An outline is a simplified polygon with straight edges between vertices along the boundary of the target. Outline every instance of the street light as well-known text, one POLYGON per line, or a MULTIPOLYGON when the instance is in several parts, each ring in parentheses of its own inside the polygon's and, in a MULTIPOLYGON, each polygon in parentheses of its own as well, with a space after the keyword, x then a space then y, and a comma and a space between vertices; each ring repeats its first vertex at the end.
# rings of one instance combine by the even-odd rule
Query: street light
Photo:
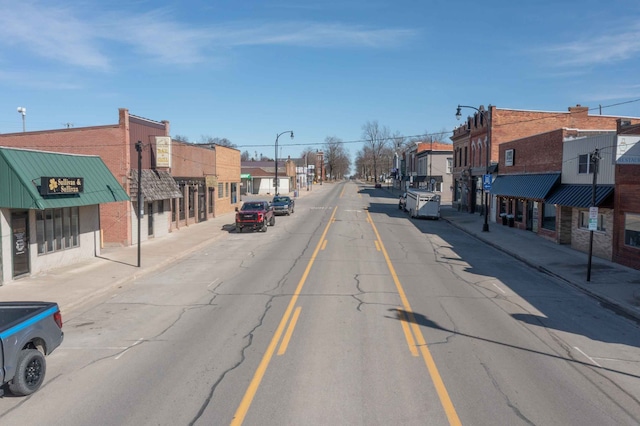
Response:
MULTIPOLYGON (((459 121, 462 115, 461 112, 461 108, 470 108, 475 110, 479 112, 484 119, 487 124, 488 131, 487 132, 487 145, 485 149, 486 153, 486 167, 485 174, 488 175, 489 173, 489 167, 490 155, 489 155, 491 140, 491 126, 490 115, 488 118, 485 111, 472 106, 458 105, 456 113, 456 117, 459 121)), ((484 232, 489 232, 488 216, 489 206, 488 191, 484 191, 484 178, 483 180, 483 190, 485 194, 483 199, 484 207, 484 222, 482 230, 484 232)), ((489 105, 489 109, 491 108, 489 105)))
POLYGON ((280 136, 286 133, 290 133, 291 140, 295 137, 293 131, 285 131, 278 134, 277 135, 275 142, 275 195, 278 195, 278 140, 280 136))
POLYGON ((23 132, 26 132, 25 118, 26 114, 26 108, 22 107, 18 107, 17 110, 18 113, 22 115, 23 128, 23 132))

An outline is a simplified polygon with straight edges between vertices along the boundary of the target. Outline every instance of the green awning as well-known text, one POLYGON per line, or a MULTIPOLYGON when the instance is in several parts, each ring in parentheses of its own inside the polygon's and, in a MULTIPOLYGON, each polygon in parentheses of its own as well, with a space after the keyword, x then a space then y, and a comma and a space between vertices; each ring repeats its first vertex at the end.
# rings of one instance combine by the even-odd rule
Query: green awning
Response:
POLYGON ((0 147, 0 184, 2 188, 0 192, 0 207, 18 209, 35 209, 42 210, 46 209, 100 204, 121 201, 129 201, 128 195, 99 156, 93 156, 47 152, 13 148, 0 147), (82 191, 75 193, 58 193, 46 195, 42 195, 40 189, 42 177, 73 178, 82 178, 82 191))

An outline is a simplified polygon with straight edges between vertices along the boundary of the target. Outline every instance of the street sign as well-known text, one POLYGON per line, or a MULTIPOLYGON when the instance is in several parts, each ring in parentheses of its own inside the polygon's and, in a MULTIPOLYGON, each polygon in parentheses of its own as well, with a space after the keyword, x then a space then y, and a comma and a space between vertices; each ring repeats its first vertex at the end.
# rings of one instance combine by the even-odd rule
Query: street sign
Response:
POLYGON ((486 191, 490 191, 491 189, 491 176, 490 174, 487 174, 483 175, 483 189, 486 191))
POLYGON ((590 207, 589 209, 589 213, 588 228, 590 231, 597 231, 598 221, 598 207, 590 207))

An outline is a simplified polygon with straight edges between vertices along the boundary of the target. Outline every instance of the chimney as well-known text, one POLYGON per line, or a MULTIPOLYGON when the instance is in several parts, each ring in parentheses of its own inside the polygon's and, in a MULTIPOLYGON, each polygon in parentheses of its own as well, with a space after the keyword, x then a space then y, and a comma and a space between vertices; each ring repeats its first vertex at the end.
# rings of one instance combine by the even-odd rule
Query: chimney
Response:
POLYGON ((568 110, 571 113, 578 113, 587 115, 588 113, 589 108, 588 107, 584 107, 577 103, 575 107, 569 107, 568 110))

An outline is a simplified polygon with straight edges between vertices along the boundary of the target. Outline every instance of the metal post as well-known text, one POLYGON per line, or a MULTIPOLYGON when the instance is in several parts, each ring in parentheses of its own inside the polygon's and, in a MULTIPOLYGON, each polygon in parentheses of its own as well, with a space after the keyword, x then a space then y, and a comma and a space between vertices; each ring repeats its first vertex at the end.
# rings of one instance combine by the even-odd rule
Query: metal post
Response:
POLYGON ((141 171, 142 167, 142 142, 138 141, 135 146, 136 150, 138 153, 138 177, 137 200, 137 205, 138 213, 137 218, 138 230, 137 234, 138 234, 137 261, 137 267, 141 267, 141 216, 142 216, 144 207, 143 207, 141 191, 142 181, 141 183, 142 175, 141 171))
POLYGON ((278 195, 278 140, 280 136, 286 133, 290 133, 291 138, 293 139, 294 135, 293 131, 286 131, 278 134, 277 134, 275 142, 275 195, 278 195))
POLYGON ((275 184, 274 182, 275 190, 275 194, 277 197, 278 193, 278 141, 279 135, 277 135, 275 143, 275 184))
MULTIPOLYGON (((597 178, 597 174, 599 162, 599 153, 597 148, 591 156, 591 164, 593 167, 593 173, 592 194, 591 207, 596 207, 596 198, 597 178)), ((591 278, 592 259, 593 245, 593 241, 594 231, 590 229, 589 250, 588 259, 587 278, 587 282, 589 282, 591 278)))

